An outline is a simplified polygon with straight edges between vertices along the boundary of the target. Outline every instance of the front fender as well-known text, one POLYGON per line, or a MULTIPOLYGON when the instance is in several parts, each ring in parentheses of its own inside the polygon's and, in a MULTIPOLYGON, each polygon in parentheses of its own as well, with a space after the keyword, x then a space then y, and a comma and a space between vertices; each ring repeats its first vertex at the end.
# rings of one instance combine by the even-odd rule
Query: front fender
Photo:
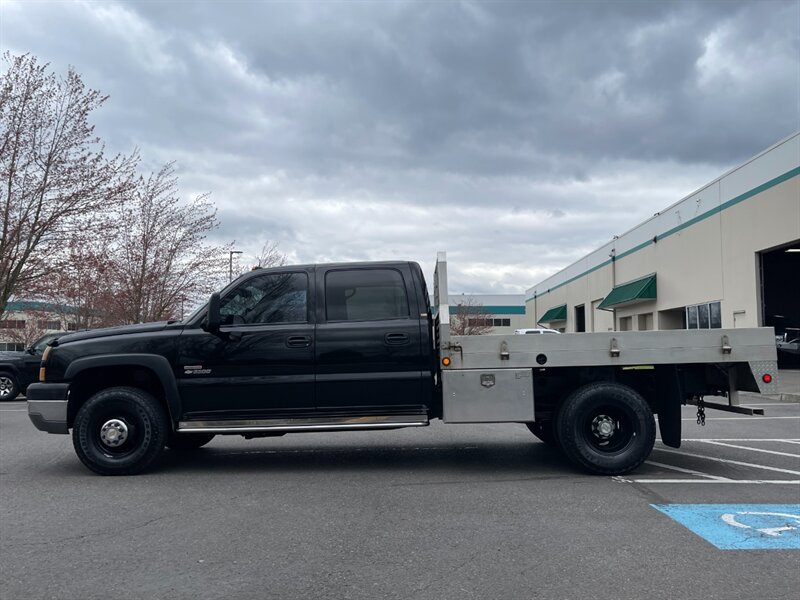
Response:
POLYGON ((120 354, 98 355, 76 359, 69 364, 64 375, 65 381, 73 381, 81 372, 91 369, 106 367, 133 366, 143 367, 152 371, 158 378, 164 391, 168 409, 172 420, 176 422, 181 413, 180 397, 173 371, 169 362, 164 356, 152 354, 120 354))

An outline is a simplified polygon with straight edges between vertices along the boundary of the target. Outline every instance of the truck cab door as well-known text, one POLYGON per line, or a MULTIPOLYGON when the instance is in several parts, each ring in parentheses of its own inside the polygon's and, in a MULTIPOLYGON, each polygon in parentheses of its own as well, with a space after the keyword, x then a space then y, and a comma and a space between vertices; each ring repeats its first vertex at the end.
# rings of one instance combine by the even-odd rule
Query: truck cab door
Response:
POLYGON ((222 324, 219 334, 209 333, 199 326, 185 329, 179 340, 177 376, 185 419, 202 419, 215 417, 233 419, 261 419, 314 411, 314 360, 315 342, 313 316, 313 268, 254 274, 223 295, 220 301, 222 324))
POLYGON ((316 380, 316 403, 320 411, 342 408, 374 414, 407 410, 418 413, 422 404, 423 379, 430 371, 421 349, 420 313, 413 295, 408 292, 413 289, 411 273, 407 265, 317 268, 317 292, 318 314, 316 348, 317 373, 316 380))

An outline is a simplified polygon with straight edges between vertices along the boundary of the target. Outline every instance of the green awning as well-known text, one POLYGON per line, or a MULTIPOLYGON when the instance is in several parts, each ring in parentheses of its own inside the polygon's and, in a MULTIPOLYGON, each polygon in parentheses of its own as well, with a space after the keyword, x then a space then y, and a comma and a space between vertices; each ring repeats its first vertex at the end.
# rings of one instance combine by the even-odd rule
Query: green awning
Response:
POLYGON ((597 308, 609 310, 613 307, 616 308, 622 306, 650 300, 655 300, 657 296, 656 274, 654 273, 644 277, 614 287, 600 304, 597 308))
POLYGON ((548 323, 559 321, 565 321, 567 318, 567 304, 562 305, 551 308, 545 312, 543 316, 539 319, 537 323, 547 322, 548 323))

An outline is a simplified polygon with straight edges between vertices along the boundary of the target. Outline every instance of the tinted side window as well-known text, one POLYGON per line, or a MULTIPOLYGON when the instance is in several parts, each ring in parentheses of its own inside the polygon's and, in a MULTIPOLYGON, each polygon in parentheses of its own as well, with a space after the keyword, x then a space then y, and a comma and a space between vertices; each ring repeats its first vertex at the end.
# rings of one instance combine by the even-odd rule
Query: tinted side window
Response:
POLYGON ((326 302, 326 316, 329 321, 351 321, 378 320, 407 317, 409 313, 408 302, 403 278, 399 271, 391 269, 364 269, 356 270, 329 271, 325 276, 326 302))
POLYGON ((267 274, 250 279, 225 296, 220 302, 220 311, 223 325, 306 322, 308 318, 308 282, 306 273, 283 273, 281 274, 267 274))

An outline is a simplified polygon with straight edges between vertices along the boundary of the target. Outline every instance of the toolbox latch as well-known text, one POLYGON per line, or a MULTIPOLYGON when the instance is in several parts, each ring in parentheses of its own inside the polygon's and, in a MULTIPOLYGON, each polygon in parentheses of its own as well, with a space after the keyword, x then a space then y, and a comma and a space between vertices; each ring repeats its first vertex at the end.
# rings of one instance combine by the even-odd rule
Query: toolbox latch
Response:
POLYGON ((611 357, 619 357, 620 353, 620 347, 619 349, 617 338, 612 338, 610 342, 610 347, 609 352, 611 357))

